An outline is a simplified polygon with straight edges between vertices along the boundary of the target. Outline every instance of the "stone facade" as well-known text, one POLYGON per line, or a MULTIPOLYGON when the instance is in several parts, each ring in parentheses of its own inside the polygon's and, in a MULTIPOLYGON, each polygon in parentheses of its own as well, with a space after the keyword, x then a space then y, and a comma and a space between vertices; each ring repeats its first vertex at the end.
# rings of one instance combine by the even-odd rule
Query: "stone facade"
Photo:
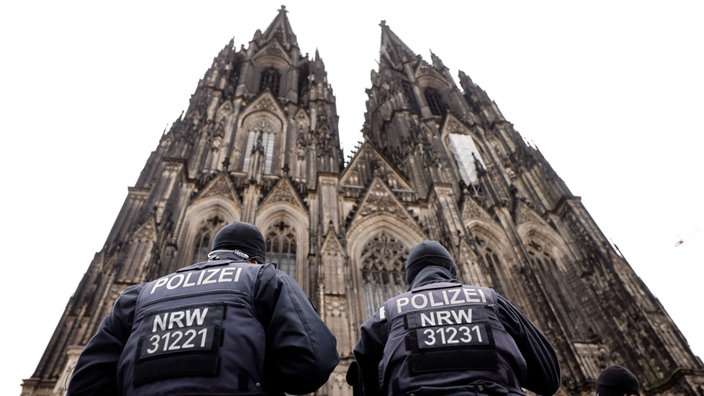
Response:
POLYGON ((187 110, 162 137, 128 195, 103 248, 95 256, 66 309, 34 374, 23 382, 22 396, 61 395, 80 351, 124 287, 160 276, 204 257, 219 226, 238 219, 256 224, 267 238, 268 258, 298 281, 338 339, 341 363, 318 395, 352 395, 344 380, 360 324, 388 297, 406 289, 402 267, 410 247, 424 238, 438 240, 454 255, 462 281, 493 287, 520 307, 554 343, 564 372, 560 395, 592 395, 598 371, 612 363, 626 364, 641 380, 645 395, 692 395, 704 393, 704 365, 692 352, 671 318, 597 226, 578 197, 573 195, 537 149, 527 144, 484 91, 460 71, 458 87, 441 60, 433 53, 429 63, 411 50, 382 22, 379 67, 372 74, 363 129, 363 140, 346 162, 340 147, 335 98, 320 55, 303 56, 283 7, 265 31, 257 31, 248 46, 236 49, 233 40, 223 48, 199 82, 187 110))

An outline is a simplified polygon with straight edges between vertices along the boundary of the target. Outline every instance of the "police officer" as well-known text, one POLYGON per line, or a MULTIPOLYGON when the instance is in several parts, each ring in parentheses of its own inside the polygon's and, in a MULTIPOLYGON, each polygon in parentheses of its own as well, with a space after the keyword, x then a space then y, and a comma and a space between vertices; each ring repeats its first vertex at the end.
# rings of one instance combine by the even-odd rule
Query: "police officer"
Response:
POLYGON ((360 386, 364 395, 525 395, 523 387, 542 395, 553 395, 560 386, 560 368, 554 349, 542 333, 510 302, 489 288, 461 284, 457 278, 457 268, 448 251, 436 241, 423 241, 411 249, 406 264, 406 278, 410 290, 390 299, 361 327, 360 338, 354 349, 355 359, 346 377, 358 394, 360 386))
POLYGON ((612 365, 603 370, 598 377, 596 384, 596 396, 640 396, 640 388, 638 379, 631 371, 624 367, 619 365, 612 365))
POLYGON ((197 263, 148 283, 132 286, 125 290, 80 355, 68 388, 67 395, 264 395, 302 394, 313 392, 325 383, 339 361, 335 338, 316 312, 298 285, 272 264, 264 264, 265 242, 257 227, 244 222, 235 222, 224 227, 216 234, 208 261, 197 263))

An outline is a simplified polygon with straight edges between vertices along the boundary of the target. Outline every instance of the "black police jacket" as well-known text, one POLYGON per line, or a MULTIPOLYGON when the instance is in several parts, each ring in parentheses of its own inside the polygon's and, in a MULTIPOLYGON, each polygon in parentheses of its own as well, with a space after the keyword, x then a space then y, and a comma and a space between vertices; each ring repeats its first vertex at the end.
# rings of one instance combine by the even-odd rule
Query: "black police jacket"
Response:
POLYGON ((553 395, 560 386, 560 368, 554 349, 546 338, 514 305, 491 289, 460 284, 448 269, 437 266, 427 266, 417 275, 409 292, 392 298, 361 327, 360 337, 354 351, 359 373, 357 387, 362 387, 365 395, 455 395, 500 394, 523 395, 523 387, 542 395, 553 395))
POLYGON ((285 392, 299 394, 314 392, 325 383, 339 361, 335 338, 316 312, 298 285, 289 277, 270 264, 253 264, 228 260, 218 260, 195 264, 151 282, 131 287, 124 291, 80 356, 70 383, 67 395, 253 395, 281 395, 285 392))

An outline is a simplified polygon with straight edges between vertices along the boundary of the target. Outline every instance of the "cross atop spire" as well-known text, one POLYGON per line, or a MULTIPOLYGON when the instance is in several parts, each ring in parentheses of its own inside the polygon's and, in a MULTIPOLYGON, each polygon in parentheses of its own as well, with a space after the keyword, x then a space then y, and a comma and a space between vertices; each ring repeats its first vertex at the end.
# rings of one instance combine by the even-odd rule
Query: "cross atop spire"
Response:
POLYGON ((262 36, 263 36, 264 41, 270 41, 273 39, 278 39, 281 44, 288 50, 292 47, 298 47, 297 39, 293 32, 287 17, 286 5, 282 5, 277 16, 266 29, 262 36))

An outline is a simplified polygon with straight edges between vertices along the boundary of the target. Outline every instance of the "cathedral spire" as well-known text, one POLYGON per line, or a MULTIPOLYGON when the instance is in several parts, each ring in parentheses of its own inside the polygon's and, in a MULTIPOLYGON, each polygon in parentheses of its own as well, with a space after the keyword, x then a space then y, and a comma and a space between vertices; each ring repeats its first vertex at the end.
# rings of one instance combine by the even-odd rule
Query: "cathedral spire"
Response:
POLYGON ((380 52, 380 63, 388 62, 393 69, 400 69, 404 63, 415 61, 417 56, 390 28, 383 19, 380 24, 382 30, 380 52))
POLYGON ((269 42, 275 39, 279 41, 282 46, 288 51, 293 47, 298 48, 297 38, 293 31, 287 16, 286 6, 282 5, 277 16, 266 29, 263 34, 258 30, 255 34, 254 38, 260 46, 265 42, 269 42))

